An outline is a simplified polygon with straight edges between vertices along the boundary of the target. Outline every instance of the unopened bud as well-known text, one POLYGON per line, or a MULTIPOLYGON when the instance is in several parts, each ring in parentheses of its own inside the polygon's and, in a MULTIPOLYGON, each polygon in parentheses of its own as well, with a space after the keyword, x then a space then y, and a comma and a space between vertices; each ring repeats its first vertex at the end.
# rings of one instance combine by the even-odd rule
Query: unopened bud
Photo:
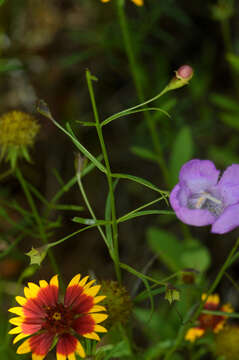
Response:
POLYGON ((182 281, 186 284, 191 284, 195 283, 196 277, 199 273, 200 272, 192 268, 186 268, 184 269, 183 269, 181 273, 182 279, 182 281))
POLYGON ((173 284, 168 284, 166 288, 165 294, 165 298, 171 305, 173 301, 179 301, 180 299, 180 294, 179 290, 172 285, 173 284))
POLYGON ((193 74, 193 70, 191 66, 187 65, 185 65, 181 66, 176 72, 175 71, 177 79, 184 80, 184 81, 188 81, 192 78, 193 74))
POLYGON ((181 87, 188 84, 192 77, 193 77, 193 72, 194 74, 192 67, 189 65, 184 65, 179 68, 179 69, 175 71, 175 75, 168 85, 167 88, 167 90, 173 90, 181 87))

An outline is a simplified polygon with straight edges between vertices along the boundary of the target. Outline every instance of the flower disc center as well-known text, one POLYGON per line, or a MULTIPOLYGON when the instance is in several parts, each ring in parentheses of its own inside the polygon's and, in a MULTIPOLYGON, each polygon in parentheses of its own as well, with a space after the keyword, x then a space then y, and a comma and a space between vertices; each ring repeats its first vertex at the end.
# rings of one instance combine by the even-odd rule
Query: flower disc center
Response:
POLYGON ((42 326, 50 332, 56 334, 61 334, 70 331, 72 323, 73 323, 75 315, 69 308, 67 308, 62 304, 57 304, 56 306, 47 308, 46 311, 45 323, 42 326))
POLYGON ((201 193, 196 193, 192 195, 188 198, 188 204, 187 204, 189 209, 205 209, 211 212, 213 215, 218 216, 222 213, 224 207, 223 202, 222 200, 208 192, 199 192, 201 193))

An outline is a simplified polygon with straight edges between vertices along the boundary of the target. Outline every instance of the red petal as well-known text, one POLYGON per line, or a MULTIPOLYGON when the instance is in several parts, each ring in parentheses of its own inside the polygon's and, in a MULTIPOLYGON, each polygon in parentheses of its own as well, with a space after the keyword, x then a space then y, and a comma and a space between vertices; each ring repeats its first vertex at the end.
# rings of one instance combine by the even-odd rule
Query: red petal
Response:
POLYGON ((23 307, 23 311, 25 316, 30 318, 35 317, 39 318, 44 316, 45 314, 45 312, 37 298, 35 299, 29 299, 23 307))
POLYGON ((77 339, 73 336, 69 334, 63 334, 59 339, 57 344, 57 348, 56 350, 57 354, 59 354, 66 355, 66 356, 75 352, 77 348, 77 339))
POLYGON ((32 337, 29 339, 29 343, 31 348, 32 353, 39 355, 46 355, 49 351, 53 341, 54 336, 49 333, 41 333, 43 334, 36 335, 32 337))
POLYGON ((36 299, 41 305, 46 306, 54 306, 57 304, 58 298, 58 287, 54 285, 49 285, 46 287, 41 289, 38 294, 36 299))
POLYGON ((79 334, 82 335, 93 332, 95 327, 95 322, 91 315, 87 315, 80 317, 75 320, 73 326, 72 326, 75 331, 79 334))
POLYGON ((75 301, 74 310, 77 313, 87 313, 93 308, 94 304, 94 298, 90 296, 88 296, 84 294, 83 294, 75 301))
POLYGON ((80 297, 84 289, 83 288, 83 287, 76 285, 72 285, 74 286, 68 286, 66 291, 64 300, 64 304, 66 307, 73 306, 77 305, 80 297))

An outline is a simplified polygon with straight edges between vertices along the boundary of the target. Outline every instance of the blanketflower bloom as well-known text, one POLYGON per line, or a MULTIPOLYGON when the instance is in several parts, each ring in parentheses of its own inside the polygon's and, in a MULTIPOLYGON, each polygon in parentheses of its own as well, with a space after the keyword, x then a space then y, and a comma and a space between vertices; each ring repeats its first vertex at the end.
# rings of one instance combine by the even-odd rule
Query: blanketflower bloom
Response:
POLYGON ((32 353, 32 360, 43 360, 52 346, 56 342, 56 348, 57 360, 76 360, 76 354, 83 358, 85 357, 85 351, 78 338, 82 336, 89 339, 100 340, 97 332, 108 332, 105 328, 98 324, 106 319, 109 315, 100 312, 105 310, 104 306, 96 305, 106 297, 104 296, 96 296, 100 289, 100 285, 91 285, 96 281, 94 280, 87 282, 88 276, 81 279, 81 275, 77 274, 70 282, 66 291, 63 303, 58 301, 58 293, 59 287, 57 275, 53 276, 48 284, 44 279, 39 282, 39 286, 31 282, 24 289, 25 297, 17 296, 16 301, 22 306, 10 308, 9 311, 19 316, 9 319, 10 323, 17 326, 10 330, 9 334, 18 334, 12 343, 15 343, 23 338, 28 337, 17 349, 18 354, 32 353))
POLYGON ((179 178, 179 182, 173 189, 170 195, 170 203, 178 218, 185 223, 190 225, 199 226, 212 225, 211 232, 221 234, 228 232, 239 226, 239 164, 233 164, 226 169, 219 180, 220 171, 216 169, 214 163, 208 160, 193 159, 183 165, 180 171, 179 178))
MULTIPOLYGON (((144 4, 144 0, 131 0, 135 5, 139 6, 143 6, 144 4)), ((111 0, 101 0, 101 2, 106 3, 110 1, 111 0)))
MULTIPOLYGON (((197 321, 198 325, 189 329, 185 336, 185 340, 193 342, 198 338, 203 336, 207 330, 210 330, 217 334, 223 327, 228 317, 226 316, 222 316, 209 314, 205 314, 201 313, 197 321)), ((220 299, 219 294, 213 294, 208 296, 207 300, 203 308, 204 310, 219 311, 230 313, 234 311, 230 304, 226 304, 219 307, 220 299)), ((204 301, 208 294, 202 294, 202 300, 204 301)))

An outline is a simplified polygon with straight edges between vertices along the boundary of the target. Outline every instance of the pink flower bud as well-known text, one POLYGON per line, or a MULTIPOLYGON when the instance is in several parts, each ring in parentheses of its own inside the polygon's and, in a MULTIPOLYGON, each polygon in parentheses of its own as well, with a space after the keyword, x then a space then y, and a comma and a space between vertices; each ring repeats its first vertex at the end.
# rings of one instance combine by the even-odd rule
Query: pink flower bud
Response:
POLYGON ((181 80, 185 80, 188 81, 192 78, 193 74, 193 70, 191 66, 187 65, 182 65, 176 72, 176 77, 181 80))
POLYGON ((168 91, 176 89, 184 86, 187 85, 193 76, 193 70, 191 66, 187 65, 182 65, 184 66, 179 67, 179 69, 175 71, 175 75, 171 80, 167 86, 166 89, 168 91))

